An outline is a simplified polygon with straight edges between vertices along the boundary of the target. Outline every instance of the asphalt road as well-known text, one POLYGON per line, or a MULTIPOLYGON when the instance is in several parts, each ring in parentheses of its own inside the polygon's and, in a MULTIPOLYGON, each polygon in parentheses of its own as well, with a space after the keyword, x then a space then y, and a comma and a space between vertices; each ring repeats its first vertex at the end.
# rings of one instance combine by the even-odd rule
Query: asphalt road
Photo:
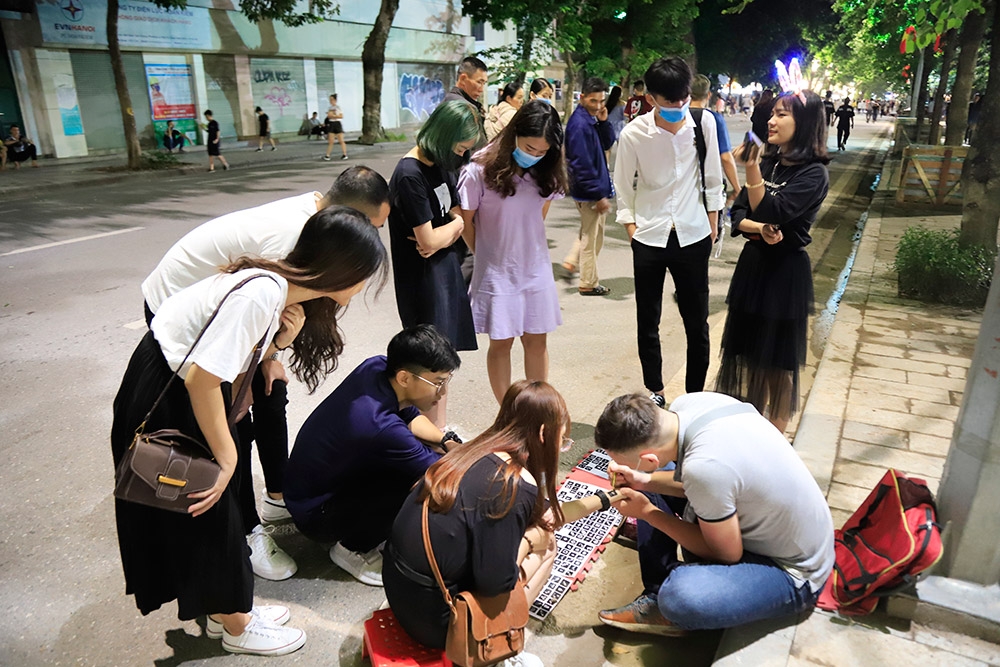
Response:
MULTIPOLYGON (((5 381, 0 397, 0 484, 5 491, 0 504, 5 523, 0 550, 0 665, 121 665, 256 664, 266 659, 224 654, 218 641, 204 639, 196 622, 178 622, 173 605, 142 618, 126 595, 117 548, 112 497, 113 471, 108 441, 112 400, 133 347, 143 335, 141 282, 176 238, 217 215, 312 190, 325 190, 345 164, 310 160, 295 164, 273 164, 212 174, 142 175, 93 186, 30 189, 0 204, 0 341, 0 375, 5 381)), ((578 297, 575 282, 558 280, 564 325, 549 337, 550 380, 566 397, 574 423, 575 451, 562 456, 566 470, 592 446, 593 423, 609 399, 622 393, 642 390, 635 340, 631 255, 623 228, 610 220, 600 264, 601 282, 614 290, 608 298, 578 297)), ((638 592, 638 572, 633 551, 613 545, 577 593, 571 593, 544 625, 533 623, 529 649, 553 665, 708 664, 719 635, 708 632, 692 639, 652 641, 595 626, 597 609, 625 603, 638 592)), ((279 660, 284 664, 360 664, 361 623, 384 599, 381 590, 360 585, 330 563, 324 551, 285 526, 278 541, 299 563, 299 574, 286 582, 257 581, 256 598, 290 605, 294 623, 310 635, 305 649, 279 660)), ((311 396, 295 381, 290 388, 289 422, 291 438, 315 405, 359 362, 383 351, 399 325, 391 283, 380 293, 356 297, 342 322, 347 344, 337 371, 311 396)), ((485 336, 480 351, 465 353, 450 389, 449 422, 468 435, 491 423, 496 409, 485 371, 485 336)), ((713 331, 724 315, 726 289, 741 243, 728 239, 710 271, 713 331)), ((571 200, 554 203, 547 225, 555 268, 577 234, 577 218, 571 200)), ((682 376, 684 342, 680 319, 668 300, 661 329, 665 379, 682 376)), ((864 174, 852 172, 855 158, 849 155, 832 164, 831 210, 841 195, 857 205, 855 191, 864 174)), ((386 150, 361 161, 389 177, 399 155, 386 150)), ((734 139, 747 130, 749 122, 739 118, 729 124, 734 139)), ((855 142, 862 147, 873 134, 860 126, 855 142)), ((515 346, 514 377, 519 376, 519 348, 515 346)), ((853 226, 847 209, 837 215, 853 226)), ((831 219, 823 223, 831 230, 841 224, 831 219)))

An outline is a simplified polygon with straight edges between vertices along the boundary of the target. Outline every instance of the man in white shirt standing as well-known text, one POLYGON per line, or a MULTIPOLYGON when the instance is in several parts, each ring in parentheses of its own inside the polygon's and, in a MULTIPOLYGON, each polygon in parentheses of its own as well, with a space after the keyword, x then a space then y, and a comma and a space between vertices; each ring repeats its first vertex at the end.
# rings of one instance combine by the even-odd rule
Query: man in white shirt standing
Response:
POLYGON ((617 218, 631 238, 636 299, 638 348, 644 384, 659 407, 665 407, 659 327, 666 270, 670 271, 675 287, 679 312, 684 324, 687 342, 686 392, 702 392, 709 363, 710 344, 708 322, 708 262, 717 231, 717 212, 724 207, 723 176, 715 121, 710 117, 699 125, 704 158, 699 159, 698 130, 689 110, 692 75, 689 66, 678 57, 655 60, 644 76, 648 99, 654 110, 636 118, 624 128, 620 137, 614 175, 618 207, 617 218))

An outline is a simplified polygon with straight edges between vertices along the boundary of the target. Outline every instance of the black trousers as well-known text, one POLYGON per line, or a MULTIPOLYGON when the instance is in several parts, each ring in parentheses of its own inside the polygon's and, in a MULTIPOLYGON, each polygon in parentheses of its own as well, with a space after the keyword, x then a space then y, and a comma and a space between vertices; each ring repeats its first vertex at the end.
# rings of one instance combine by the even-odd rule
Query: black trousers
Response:
POLYGON ((687 344, 685 389, 688 393, 703 391, 709 362, 710 346, 708 320, 709 287, 708 282, 708 265, 712 244, 710 236, 686 247, 680 247, 675 231, 671 231, 666 248, 659 248, 645 245, 635 240, 631 241, 636 301, 638 351, 646 388, 653 392, 664 390, 662 375, 662 359, 659 332, 666 270, 670 271, 676 290, 678 310, 684 325, 687 344))
POLYGON ((287 396, 287 383, 280 381, 273 382, 270 396, 265 395, 265 380, 259 364, 251 381, 253 401, 250 413, 237 424, 239 439, 239 454, 235 476, 240 480, 238 501, 243 517, 245 532, 249 533, 260 521, 256 508, 256 497, 253 486, 251 456, 251 442, 256 440, 258 456, 264 475, 266 489, 273 493, 281 493, 288 456, 288 434, 286 414, 287 396))
POLYGON ((837 130, 838 143, 838 147, 845 147, 850 135, 851 129, 849 126, 844 128, 838 127, 837 130))

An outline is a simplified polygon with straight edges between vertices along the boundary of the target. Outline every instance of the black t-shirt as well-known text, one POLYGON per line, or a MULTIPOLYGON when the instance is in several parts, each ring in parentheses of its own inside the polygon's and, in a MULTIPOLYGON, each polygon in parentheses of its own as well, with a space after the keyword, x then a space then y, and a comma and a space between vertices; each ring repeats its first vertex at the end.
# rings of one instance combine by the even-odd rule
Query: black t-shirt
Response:
POLYGON ((845 104, 837 109, 836 114, 838 121, 838 129, 846 129, 851 127, 855 113, 853 107, 847 104, 845 104))
POLYGON ((832 100, 826 99, 823 102, 826 115, 827 123, 829 123, 835 111, 835 106, 832 100))
POLYGON ((211 143, 218 139, 220 130, 219 125, 217 121, 213 119, 208 122, 207 126, 208 142, 211 143))
MULTIPOLYGON (((457 177, 455 173, 446 171, 435 165, 427 165, 417 159, 406 157, 398 163, 390 180, 390 198, 391 206, 389 218, 390 240, 394 273, 398 276, 414 276, 422 274, 426 261, 417 252, 415 242, 406 238, 414 236, 414 229, 430 221, 435 229, 451 222, 450 210, 460 204, 457 188, 457 177)), ((431 259, 443 251, 438 251, 431 259)))
POLYGON ((267 132, 269 128, 268 124, 269 118, 267 114, 261 113, 258 118, 259 122, 259 130, 261 134, 267 132))
POLYGON ((766 186, 762 201, 754 211, 750 213, 747 189, 744 187, 732 206, 732 236, 742 234, 750 238, 751 242, 763 245, 768 253, 785 253, 800 249, 811 243, 810 229, 827 194, 829 186, 829 176, 826 166, 817 162, 799 165, 780 165, 773 156, 762 159, 761 172, 766 186), (780 225, 783 236, 783 240, 774 245, 769 245, 757 236, 738 231, 738 223, 746 218, 763 223, 780 225))
MULTIPOLYGON (((460 482, 455 502, 447 513, 439 514, 432 511, 429 515, 429 533, 437 562, 446 585, 453 594, 462 590, 471 590, 487 596, 494 596, 513 590, 518 576, 517 552, 538 494, 537 488, 518 477, 514 505, 506 515, 499 519, 490 517, 503 509, 505 496, 501 496, 504 462, 491 453, 473 464, 460 482)), ((395 555, 413 570, 428 577, 434 577, 423 547, 421 514, 422 506, 416 498, 422 483, 410 493, 395 520, 390 539, 395 555)))

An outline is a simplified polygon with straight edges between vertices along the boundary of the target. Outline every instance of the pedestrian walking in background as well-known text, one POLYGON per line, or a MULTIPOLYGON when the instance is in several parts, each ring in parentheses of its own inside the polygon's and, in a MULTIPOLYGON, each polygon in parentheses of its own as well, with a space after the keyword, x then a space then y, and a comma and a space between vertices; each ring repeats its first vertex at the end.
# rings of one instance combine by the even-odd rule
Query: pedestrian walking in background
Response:
POLYGON ((163 143, 165 148, 172 153, 174 148, 177 148, 179 153, 185 153, 183 147, 185 143, 190 141, 186 134, 176 129, 174 120, 169 120, 163 135, 163 143))
MULTIPOLYGON (((726 121, 721 113, 712 111, 716 124, 718 143, 723 172, 732 189, 726 197, 726 207, 729 207, 741 188, 737 167, 732 152, 726 121)), ((699 74, 694 77, 691 86, 691 109, 707 109, 709 100, 712 93, 710 80, 704 75, 699 74)), ((722 233, 721 224, 718 233, 722 233)))
MULTIPOLYGON (((478 349, 470 304, 456 244, 464 228, 457 189, 458 172, 481 134, 474 107, 464 101, 452 100, 441 104, 431 113, 417 135, 417 144, 397 164, 390 180, 391 208, 389 218, 391 252, 397 309, 404 328, 431 323, 447 337, 458 351, 478 349)), ((441 401, 425 414, 444 431, 447 403, 444 395, 441 401)))
POLYGON ((323 159, 327 161, 331 161, 331 154, 333 149, 334 141, 338 141, 342 151, 342 160, 348 159, 342 123, 343 115, 342 111, 337 102, 337 94, 331 94, 329 97, 329 106, 326 113, 325 126, 325 131, 327 135, 328 145, 323 159))
POLYGON ((567 123, 565 152, 571 184, 570 191, 575 201, 581 220, 578 237, 562 264, 563 268, 572 275, 580 267, 579 294, 587 296, 605 296, 612 290, 599 283, 597 260, 603 244, 605 223, 613 191, 605 152, 611 148, 615 139, 608 117, 605 99, 607 84, 599 77, 590 77, 583 82, 579 103, 567 123))
POLYGON ((554 91, 549 81, 543 78, 536 78, 531 83, 529 91, 529 99, 533 100, 537 99, 549 104, 553 104, 554 91))
POLYGON ((209 490, 188 494, 193 503, 186 514, 115 499, 117 530, 127 589, 143 616, 176 599, 180 621, 208 615, 206 635, 222 639, 222 647, 229 652, 274 655, 292 652, 306 643, 304 631, 280 626, 290 618, 286 606, 253 606, 254 581, 233 479, 238 464, 238 447, 226 420, 233 398, 232 386, 250 364, 255 343, 265 341, 264 356, 293 345, 299 364, 296 374, 314 390, 321 376, 334 366, 343 345, 336 326, 339 313, 382 266, 386 254, 377 231, 361 213, 346 207, 334 207, 315 214, 307 223, 296 247, 283 262, 243 256, 227 266, 222 274, 207 278, 173 295, 162 304, 132 356, 115 400, 111 442, 116 468, 139 430, 175 429, 206 442, 221 470, 217 481, 209 490), (163 402, 146 419, 146 415, 176 372, 182 381, 171 384, 163 402), (219 315, 205 326, 216 307, 219 315))
POLYGON ((220 128, 218 123, 214 118, 211 110, 205 110, 204 115, 207 122, 206 126, 207 138, 207 151, 209 159, 209 166, 208 171, 215 172, 214 161, 217 157, 226 171, 231 167, 221 153, 221 143, 220 128))
POLYGON ((562 153, 563 131, 557 111, 550 105, 536 100, 524 105, 504 131, 490 144, 477 154, 461 174, 459 188, 466 241, 477 257, 469 291, 475 332, 488 334, 487 372, 495 398, 500 403, 511 384, 511 351, 515 338, 520 338, 524 353, 525 379, 546 381, 548 377, 547 334, 555 330, 562 322, 544 224, 544 220, 552 200, 563 197, 568 187, 562 153))
POLYGON ((259 132, 258 133, 258 147, 255 152, 261 152, 263 149, 263 143, 266 138, 270 142, 272 152, 277 149, 271 134, 271 130, 269 116, 263 112, 262 108, 258 106, 254 109, 258 119, 259 132))
MULTIPOLYGON (((501 596, 522 585, 529 605, 536 599, 549 577, 556 554, 555 530, 564 522, 559 502, 548 508, 547 498, 555 498, 559 453, 570 441, 565 437, 572 423, 563 398, 548 383, 520 381, 508 390, 494 423, 478 438, 449 452, 429 469, 404 502, 387 542, 383 575, 387 600, 402 628, 421 644, 439 649, 445 647, 451 613, 426 556, 421 517, 426 510, 428 537, 444 586, 451 591, 471 590, 479 597, 501 596)), ((499 663, 495 667, 544 667, 539 657, 524 652, 499 663)))
POLYGON ((748 239, 736 264, 727 298, 728 312, 722 342, 722 362, 715 390, 751 403, 783 433, 798 404, 798 370, 806 359, 808 318, 813 309, 813 286, 810 260, 804 248, 812 241, 809 232, 828 190, 825 114, 821 99, 809 90, 801 93, 786 93, 777 99, 769 125, 769 146, 762 159, 755 147, 745 144, 734 155, 746 168, 745 186, 732 207, 732 235, 742 234, 748 239))
POLYGON ((684 325, 687 347, 686 392, 703 391, 710 356, 708 263, 717 228, 717 212, 724 207, 723 175, 716 121, 709 111, 698 110, 699 123, 689 110, 692 76, 687 63, 677 56, 656 60, 644 74, 648 97, 656 110, 628 124, 620 137, 614 177, 618 205, 617 218, 628 233, 632 251, 636 304, 637 343, 644 384, 658 406, 665 407, 661 349, 659 333, 665 277, 668 269, 673 279, 678 310, 684 325), (698 144, 703 142, 705 151, 703 168, 700 161, 698 144))
POLYGON ((616 85, 612 88, 605 105, 608 111, 608 120, 611 124, 614 133, 615 141, 619 136, 626 123, 625 114, 625 109, 627 102, 623 97, 623 91, 621 87, 616 85))
POLYGON ((833 125, 833 121, 836 108, 835 104, 832 99, 833 92, 831 90, 827 90, 823 101, 826 118, 826 126, 830 127, 833 125))
POLYGON ((492 141, 507 125, 524 102, 524 90, 517 82, 510 82, 499 92, 498 103, 490 109, 485 120, 485 130, 487 141, 492 141))
MULTIPOLYGON (((200 225, 186 234, 171 247, 142 284, 146 321, 149 326, 162 304, 171 296, 200 281, 218 274, 220 268, 245 255, 276 261, 285 259, 297 244, 309 219, 327 206, 344 205, 364 213, 376 228, 383 226, 388 214, 388 185, 382 176, 368 167, 354 166, 340 174, 326 193, 309 192, 221 216, 200 225)), ((278 352, 261 360, 250 381, 253 400, 251 412, 236 424, 240 449, 236 474, 240 512, 247 541, 251 549, 250 562, 255 575, 274 581, 290 578, 297 570, 296 562, 273 540, 269 524, 290 519, 283 497, 288 456, 287 389, 288 377, 278 352), (260 497, 260 509, 258 514, 251 465, 251 442, 255 442, 266 487, 260 497)), ((293 358, 293 369, 300 363, 293 358)))
POLYGON ((647 113, 652 110, 652 105, 648 102, 645 92, 645 82, 641 79, 634 81, 632 88, 632 96, 627 100, 624 112, 626 122, 630 122, 640 115, 647 113))
POLYGON ((982 103, 982 95, 978 92, 976 92, 971 103, 969 104, 968 113, 968 122, 964 142, 970 145, 975 135, 979 120, 982 103))
POLYGON ((838 151, 846 151, 846 144, 854 125, 855 110, 850 103, 850 98, 845 98, 842 104, 837 110, 835 114, 837 119, 837 133, 838 151))
POLYGON ((766 143, 768 130, 767 125, 772 111, 774 96, 773 90, 769 88, 763 90, 753 109, 750 119, 752 132, 760 139, 766 143))

